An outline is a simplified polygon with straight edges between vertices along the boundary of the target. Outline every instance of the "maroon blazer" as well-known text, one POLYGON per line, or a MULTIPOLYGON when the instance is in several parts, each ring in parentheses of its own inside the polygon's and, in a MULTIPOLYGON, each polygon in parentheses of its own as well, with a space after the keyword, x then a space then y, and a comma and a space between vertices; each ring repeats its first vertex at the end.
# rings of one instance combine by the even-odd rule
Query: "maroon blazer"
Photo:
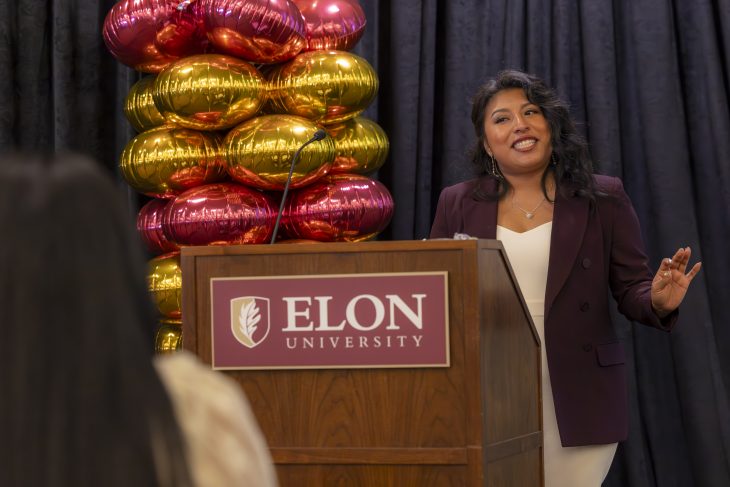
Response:
MULTIPOLYGON (((668 331, 675 325, 678 311, 661 320, 652 311, 650 293, 653 274, 648 266, 637 216, 619 178, 595 175, 596 188, 606 196, 598 196, 592 205, 588 199, 575 195, 567 198, 557 194, 555 200, 545 301, 545 347, 553 392, 558 426, 563 446, 611 443, 626 439, 628 432, 628 406, 624 348, 618 341, 610 320, 608 290, 612 292, 622 313, 631 320, 668 331)), ((496 238, 497 202, 475 200, 472 195, 477 183, 488 192, 495 191, 495 181, 489 177, 465 182, 446 188, 441 193, 430 238, 451 238, 456 232, 475 237, 492 239, 496 238)))

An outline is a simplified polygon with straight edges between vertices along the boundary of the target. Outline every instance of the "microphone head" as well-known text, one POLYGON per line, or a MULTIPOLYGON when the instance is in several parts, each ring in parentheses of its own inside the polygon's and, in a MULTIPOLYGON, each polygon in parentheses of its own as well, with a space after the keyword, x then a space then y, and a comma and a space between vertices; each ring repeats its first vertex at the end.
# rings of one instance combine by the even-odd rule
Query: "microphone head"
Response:
POLYGON ((327 132, 323 129, 318 129, 314 134, 312 138, 312 141, 318 141, 323 139, 327 136, 327 132))

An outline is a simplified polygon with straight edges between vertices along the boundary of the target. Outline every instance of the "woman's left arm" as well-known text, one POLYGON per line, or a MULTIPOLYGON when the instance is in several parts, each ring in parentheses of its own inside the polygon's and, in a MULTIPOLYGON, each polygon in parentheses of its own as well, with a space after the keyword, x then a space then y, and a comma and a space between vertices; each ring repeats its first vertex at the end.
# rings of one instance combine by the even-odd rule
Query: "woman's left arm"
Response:
POLYGON ((651 300, 654 311, 660 318, 665 317, 678 308, 685 296, 690 283, 700 270, 701 262, 696 263, 687 274, 686 270, 691 256, 691 251, 689 247, 678 249, 672 258, 664 258, 653 279, 651 289, 651 300))
POLYGON ((699 270, 700 264, 695 265, 689 273, 685 274, 690 255, 689 249, 680 249, 671 259, 664 259, 656 275, 649 267, 642 240, 639 220, 619 178, 611 178, 611 184, 606 187, 612 201, 609 205, 612 224, 609 278, 612 292, 618 303, 620 312, 632 320, 669 331, 676 321, 678 307, 686 293, 689 283, 699 270))

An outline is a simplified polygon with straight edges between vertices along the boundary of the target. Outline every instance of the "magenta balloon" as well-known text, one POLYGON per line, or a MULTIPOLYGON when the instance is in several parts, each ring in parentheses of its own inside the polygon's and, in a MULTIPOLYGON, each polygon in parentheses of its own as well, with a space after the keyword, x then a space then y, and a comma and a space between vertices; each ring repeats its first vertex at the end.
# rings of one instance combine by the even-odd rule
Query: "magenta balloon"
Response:
POLYGON ((170 202, 163 213, 162 224, 163 232, 168 239, 180 245, 244 244, 266 243, 271 237, 277 209, 270 197, 256 190, 233 183, 221 183, 197 187, 186 191, 170 202))
POLYGON ((306 23, 306 33, 307 43, 306 50, 335 50, 348 51, 352 49, 363 35, 366 24, 366 18, 363 10, 358 0, 293 0, 303 15, 306 23))
POLYGON ((276 63, 288 60, 296 56, 306 45, 304 20, 299 10, 291 0, 197 0, 195 7, 198 16, 203 21, 205 30, 211 43, 217 51, 257 63, 276 63))
POLYGON ((106 16, 103 27, 103 37, 109 51, 122 63, 142 72, 157 73, 170 63, 178 58, 206 51, 207 40, 202 24, 191 7, 177 10, 180 0, 121 0, 113 6, 106 16))
POLYGON ((162 214, 166 205, 171 200, 153 199, 143 206, 138 213, 137 222, 137 229, 140 234, 143 241, 151 252, 155 255, 171 252, 179 250, 179 246, 168 240, 165 236, 162 230, 162 214))
POLYGON ((310 185, 295 191, 286 201, 282 223, 283 227, 290 238, 301 239, 311 239, 321 241, 346 241, 353 242, 371 239, 387 226, 392 216, 394 204, 392 197, 387 189, 382 183, 360 175, 346 174, 339 174, 325 177, 310 185))

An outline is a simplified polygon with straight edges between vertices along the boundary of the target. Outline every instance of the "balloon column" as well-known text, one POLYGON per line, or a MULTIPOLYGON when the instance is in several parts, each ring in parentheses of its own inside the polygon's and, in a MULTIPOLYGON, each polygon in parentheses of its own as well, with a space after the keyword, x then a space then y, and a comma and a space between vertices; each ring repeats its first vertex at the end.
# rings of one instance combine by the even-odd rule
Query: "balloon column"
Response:
POLYGON ((138 134, 127 144, 120 157, 120 172, 133 189, 152 198, 138 213, 137 228, 155 258, 149 263, 148 283, 161 317, 155 346, 160 353, 180 348, 182 338, 179 330, 181 283, 179 247, 189 245, 256 244, 270 241, 293 154, 321 127, 330 135, 304 148, 295 167, 279 233, 284 241, 359 241, 373 238, 387 226, 393 213, 393 199, 384 185, 366 176, 383 166, 390 146, 383 130, 373 121, 360 116, 377 95, 378 78, 368 61, 349 52, 363 35, 366 19, 358 0, 121 0, 112 7, 104 21, 103 36, 108 49, 120 62, 147 74, 130 89, 123 111, 138 134))

